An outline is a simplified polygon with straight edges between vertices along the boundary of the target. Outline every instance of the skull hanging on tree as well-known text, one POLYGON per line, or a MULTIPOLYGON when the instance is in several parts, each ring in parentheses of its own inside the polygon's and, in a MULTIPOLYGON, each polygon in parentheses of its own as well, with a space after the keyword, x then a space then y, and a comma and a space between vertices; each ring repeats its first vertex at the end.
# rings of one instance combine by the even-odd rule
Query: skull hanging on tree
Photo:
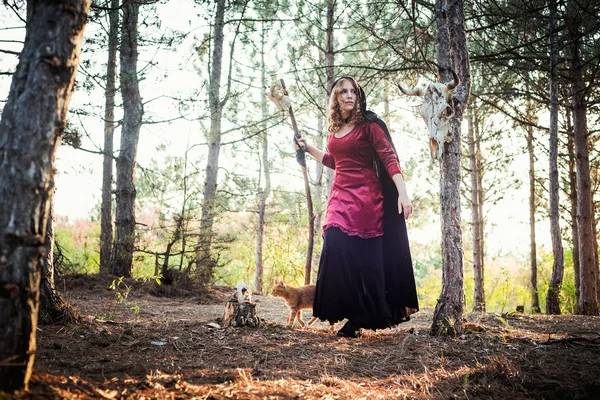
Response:
POLYGON ((453 81, 446 83, 431 83, 425 88, 420 88, 406 89, 398 84, 399 89, 406 95, 413 96, 421 96, 424 98, 420 113, 428 126, 430 151, 432 160, 439 159, 442 153, 439 146, 445 142, 450 142, 452 138, 449 132, 449 120, 453 113, 452 103, 453 89, 460 83, 459 78, 452 69, 453 81))

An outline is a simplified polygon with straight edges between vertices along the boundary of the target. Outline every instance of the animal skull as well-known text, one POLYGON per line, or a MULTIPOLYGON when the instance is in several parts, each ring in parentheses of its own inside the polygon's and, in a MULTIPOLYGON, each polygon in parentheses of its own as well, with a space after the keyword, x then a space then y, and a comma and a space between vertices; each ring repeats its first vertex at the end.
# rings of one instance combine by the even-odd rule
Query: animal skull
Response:
POLYGON ((289 97, 285 93, 282 87, 279 83, 273 83, 271 87, 264 92, 265 97, 266 97, 274 103, 281 112, 284 112, 288 111, 291 105, 291 101, 289 97))
POLYGON ((439 83, 431 83, 425 89, 421 88, 405 89, 398 84, 399 89, 405 94, 411 96, 421 96, 424 98, 420 113, 428 126, 430 151, 432 160, 438 159, 441 155, 440 144, 451 141, 451 135, 449 132, 449 119, 453 113, 451 102, 453 94, 453 90, 459 83, 459 78, 452 69, 453 81, 445 84, 439 83))
POLYGON ((249 286, 245 284, 241 283, 237 285, 236 286, 236 292, 234 292, 234 296, 240 304, 246 302, 247 302, 251 303, 251 292, 249 286))

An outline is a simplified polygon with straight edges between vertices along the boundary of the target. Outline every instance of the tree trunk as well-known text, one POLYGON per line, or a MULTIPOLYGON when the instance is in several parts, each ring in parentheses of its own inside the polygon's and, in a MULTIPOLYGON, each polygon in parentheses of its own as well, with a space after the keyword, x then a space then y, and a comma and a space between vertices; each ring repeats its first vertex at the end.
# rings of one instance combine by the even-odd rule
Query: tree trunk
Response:
MULTIPOLYGON (((261 183, 259 179, 258 212, 255 257, 256 271, 254 283, 254 293, 263 294, 263 259, 264 235, 266 203, 271 191, 270 168, 268 153, 268 143, 267 120, 268 116, 266 99, 263 95, 261 107, 263 121, 262 128, 262 133, 260 136, 260 143, 262 150, 261 159, 260 163, 265 182, 264 187, 260 187, 261 183)), ((261 77, 262 87, 268 87, 269 83, 267 82, 265 60, 265 44, 267 33, 267 28, 263 25, 261 40, 261 77)))
MULTIPOLYGON (((322 236, 321 236, 324 211, 326 207, 327 195, 325 192, 324 179, 327 184, 327 169, 318 161, 314 159, 315 165, 314 196, 313 197, 315 210, 314 233, 314 237, 322 243, 322 236)), ((316 148, 323 149, 327 140, 327 133, 325 119, 326 112, 328 105, 328 97, 322 97, 323 112, 318 114, 317 121, 317 135, 314 140, 316 148)), ((313 254, 313 267, 315 270, 315 274, 313 274, 313 284, 317 274, 316 270, 320 260, 320 252, 313 254)), ((333 79, 333 71, 331 68, 331 77, 327 69, 326 93, 330 93, 330 87, 333 82, 328 79, 333 79)), ((319 65, 327 65, 327 55, 323 52, 319 52, 319 65)), ((318 31, 319 43, 324 39, 322 30, 318 31)))
MULTIPOLYGON (((600 273, 598 265, 598 251, 597 228, 596 207, 596 203, 592 200, 591 206, 592 206, 591 210, 592 222, 592 234, 593 252, 595 256, 595 266, 594 268, 596 272, 596 280, 597 278, 596 290, 598 302, 600 302, 600 273)), ((594 192, 593 190, 591 196, 593 200, 594 197, 594 192)))
POLYGON ((384 85, 383 101, 384 107, 384 114, 382 117, 383 120, 388 127, 388 129, 391 125, 390 112, 390 98, 389 100, 390 88, 389 81, 385 79, 383 83, 384 85))
POLYGON ((474 133, 475 137, 475 156, 477 175, 477 197, 479 200, 478 205, 479 227, 479 231, 478 235, 480 244, 480 258, 479 262, 481 266, 481 297, 484 302, 484 307, 482 311, 485 311, 485 295, 484 286, 485 282, 484 280, 485 264, 484 260, 485 246, 485 234, 484 236, 485 221, 483 209, 484 194, 483 189, 483 172, 481 148, 482 134, 480 129, 481 127, 479 115, 479 109, 476 109, 475 118, 475 129, 474 133))
MULTIPOLYGON (((537 282, 537 252, 535 226, 536 201, 535 196, 535 158, 533 146, 533 128, 530 126, 526 127, 527 133, 527 146, 529 157, 529 211, 530 233, 530 286, 532 302, 532 313, 540 313, 540 309, 537 282)), ((528 101, 527 110, 528 118, 531 118, 531 108, 528 101)))
POLYGON ((597 275, 593 239, 593 225, 591 187, 589 159, 587 122, 586 118, 585 85, 583 79, 583 70, 580 59, 581 43, 581 37, 579 33, 580 23, 580 13, 575 2, 569 1, 568 6, 567 28, 570 50, 569 71, 571 79, 571 87, 573 118, 574 141, 576 157, 577 185, 577 221, 579 245, 580 279, 580 292, 577 313, 585 315, 598 315, 597 282, 597 275))
POLYGON ((136 157, 143 112, 137 72, 138 53, 137 49, 139 4, 135 2, 128 2, 122 7, 123 19, 121 35, 120 62, 121 89, 123 100, 124 112, 121 136, 120 152, 116 164, 117 173, 116 190, 116 204, 115 237, 111 263, 112 273, 117 276, 131 277, 133 267, 133 256, 135 240, 135 200, 136 196, 135 177, 136 157))
MULTIPOLYGON (((335 11, 336 0, 327 0, 327 16, 326 39, 326 63, 327 89, 326 110, 328 110, 329 104, 329 98, 335 78, 335 73, 334 68, 335 62, 334 39, 334 33, 335 11)), ((334 171, 328 168, 325 168, 326 178, 326 197, 328 198, 333 183, 334 171)), ((327 111, 325 115, 329 115, 327 111)), ((328 137, 327 133, 325 137, 328 137)))
POLYGON ((226 303, 221 325, 223 327, 243 327, 245 326, 255 328, 260 326, 260 319, 256 312, 256 304, 252 303, 240 303, 235 300, 231 300, 226 303))
POLYGON ((217 184, 221 143, 221 127, 222 111, 224 104, 220 98, 224 33, 225 0, 216 0, 216 8, 213 33, 213 48, 210 68, 209 97, 209 106, 211 118, 210 130, 208 136, 209 153, 208 154, 203 195, 202 213, 199 240, 196 252, 196 267, 200 283, 205 286, 212 280, 215 264, 211 252, 217 184))
POLYGON ((449 68, 453 67, 462 82, 454 90, 454 97, 452 101, 454 112, 450 121, 450 131, 452 138, 449 143, 444 143, 441 165, 440 194, 442 233, 443 280, 441 293, 434 312, 431 334, 436 335, 459 335, 463 332, 462 320, 464 301, 463 253, 462 244, 460 194, 461 134, 461 126, 471 87, 469 57, 465 32, 462 0, 437 0, 435 5, 437 29, 436 48, 438 63, 444 70, 440 77, 445 83, 452 79, 449 68))
POLYGON ((111 274, 111 254, 113 230, 112 229, 112 191, 114 147, 113 144, 113 135, 115 126, 114 119, 115 98, 116 86, 116 59, 118 43, 119 7, 119 0, 111 0, 111 6, 112 10, 108 11, 109 15, 108 58, 106 74, 105 103, 105 113, 102 186, 101 215, 100 254, 100 273, 105 274, 111 274))
POLYGON ((570 108, 566 107, 567 131, 567 145, 569 164, 569 176, 570 198, 571 235, 573 243, 572 250, 572 255, 574 271, 574 275, 576 294, 576 302, 578 303, 580 295, 580 289, 581 285, 580 280, 579 253, 579 244, 577 222, 577 182, 574 147, 574 138, 571 121, 571 115, 570 108))
POLYGON ((309 227, 308 226, 309 238, 308 236, 307 254, 305 264, 305 277, 304 284, 307 285, 311 283, 311 275, 312 257, 314 246, 314 222, 315 218, 313 210, 312 195, 311 196, 310 183, 307 168, 301 166, 303 174, 305 186, 305 193, 307 200, 307 207, 309 227))
POLYGON ((473 256, 474 288, 474 296, 473 311, 485 311, 484 273, 483 266, 483 251, 481 234, 483 230, 481 227, 482 223, 482 216, 479 214, 481 201, 479 185, 480 181, 479 175, 481 171, 478 166, 476 141, 480 138, 476 138, 477 112, 474 105, 467 110, 468 116, 468 137, 467 139, 469 151, 470 172, 471 184, 471 204, 472 226, 473 256))
MULTIPOLYGON (((49 200, 49 208, 45 241, 45 259, 42 265, 42 271, 40 283, 40 301, 39 324, 62 324, 75 320, 75 315, 65 302, 55 286, 54 245, 55 242, 53 220, 54 214, 54 193, 51 193, 49 200)), ((54 187, 54 181, 51 186, 54 187)))
POLYGON ((550 59, 551 63, 550 80, 550 141, 549 146, 550 150, 549 169, 549 210, 551 229, 552 246, 554 259, 551 279, 549 283, 548 291, 546 299, 546 314, 561 314, 559 297, 563 279, 564 271, 564 255, 561 236, 560 225, 559 196, 558 151, 558 115, 559 111, 558 96, 558 35, 556 29, 556 1, 551 1, 550 6, 550 59))
POLYGON ((0 389, 6 391, 27 388, 34 363, 39 302, 39 286, 44 260, 46 227, 53 188, 54 159, 66 121, 66 115, 73 89, 90 1, 40 1, 30 0, 28 4, 26 37, 0 123, 0 156, 2 173, 0 177, 0 203, 4 205, 0 210, 0 339, 0 389))
MULTIPOLYGON (((320 162, 315 160, 315 171, 316 177, 314 187, 314 220, 313 234, 314 240, 321 240, 322 221, 325 208, 325 203, 326 199, 324 193, 323 177, 326 169, 320 162)), ((323 149, 327 132, 325 128, 324 117, 319 115, 317 122, 317 130, 318 134, 315 139, 315 146, 320 149, 323 149)), ((312 265, 315 270, 315 274, 312 275, 313 279, 313 284, 316 277, 316 268, 319 264, 320 260, 320 252, 313 253, 313 261, 312 265)))

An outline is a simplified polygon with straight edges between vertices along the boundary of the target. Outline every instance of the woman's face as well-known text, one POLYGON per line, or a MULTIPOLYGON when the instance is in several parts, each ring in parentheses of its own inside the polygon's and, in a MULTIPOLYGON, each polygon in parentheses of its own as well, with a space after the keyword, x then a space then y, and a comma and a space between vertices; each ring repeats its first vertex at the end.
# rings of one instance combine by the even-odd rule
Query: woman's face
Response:
POLYGON ((350 115, 354 109, 356 104, 357 98, 357 93, 355 88, 351 81, 346 80, 341 83, 341 90, 338 96, 338 102, 343 116, 346 117, 350 115))

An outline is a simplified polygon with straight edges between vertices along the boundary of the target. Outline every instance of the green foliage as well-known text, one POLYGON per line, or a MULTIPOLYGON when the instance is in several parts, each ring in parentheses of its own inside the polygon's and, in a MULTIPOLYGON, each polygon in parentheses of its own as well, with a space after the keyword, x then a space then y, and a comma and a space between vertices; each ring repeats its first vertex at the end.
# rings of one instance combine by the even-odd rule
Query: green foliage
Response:
POLYGON ((134 267, 132 273, 132 277, 139 279, 148 279, 153 277, 155 273, 155 256, 151 254, 139 253, 134 253, 134 261, 133 259, 134 267))
MULTIPOLYGON (((276 279, 281 279, 292 285, 302 285, 304 281, 304 270, 306 258, 308 233, 307 226, 307 216, 305 208, 300 204, 304 200, 299 193, 289 192, 275 192, 272 209, 266 220, 263 249, 263 287, 266 293, 276 279)), ((215 283, 224 285, 233 286, 241 282, 253 283, 255 275, 255 245, 256 215, 248 213, 233 213, 223 218, 221 229, 226 227, 228 231, 235 239, 222 254, 224 260, 215 273, 215 283)), ((316 244, 314 254, 320 254, 320 248, 316 244)))
POLYGON ((110 289, 114 290, 116 295, 116 303, 119 304, 126 302, 129 294, 132 288, 132 287, 123 282, 124 277, 120 277, 119 279, 113 280, 110 286, 110 289))
POLYGON ((413 243, 411 247, 411 253, 416 283, 419 285, 423 279, 424 279, 433 271, 441 271, 442 263, 443 262, 439 243, 435 243, 413 243))
POLYGON ((64 272, 89 273, 94 273, 98 272, 99 266, 99 244, 100 228, 99 223, 90 222, 81 219, 71 222, 64 218, 57 218, 55 221, 55 254, 61 253, 64 258, 62 263, 57 267, 64 272))
POLYGON ((436 304, 442 289, 442 273, 441 269, 437 269, 430 267, 424 277, 417 286, 417 290, 419 302, 419 307, 424 308, 435 307, 436 304))
POLYGON ((575 313, 577 304, 577 298, 575 280, 575 275, 573 263, 573 249, 571 248, 565 250, 565 271, 559 299, 560 299, 561 309, 562 312, 571 314, 575 313))
MULTIPOLYGON (((302 192, 275 192, 266 221, 263 255, 264 263, 263 288, 266 294, 274 281, 280 279, 292 285, 302 285, 304 281, 304 270, 308 235, 306 223, 307 217, 302 192)), ((222 235, 226 232, 231 242, 220 253, 220 262, 215 274, 215 283, 230 286, 243 282, 250 284, 254 283, 255 267, 255 242, 256 214, 244 212, 224 213, 216 229, 222 235)), ((486 258, 485 277, 486 311, 502 313, 514 311, 518 305, 524 305, 526 312, 530 312, 531 296, 529 285, 529 265, 526 258, 510 253, 486 258)), ((55 228, 56 238, 67 261, 62 267, 66 272, 93 273, 98 272, 99 223, 78 220, 74 222, 58 218, 55 228)), ((442 288, 442 258, 438 243, 421 243, 414 241, 411 248, 418 294, 421 308, 435 307, 442 288)), ((576 303, 572 249, 565 249, 565 272, 560 295, 562 313, 574 313, 576 303)), ((553 255, 542 247, 538 255, 538 275, 540 307, 544 310, 549 281, 551 276, 553 255)), ((154 278, 155 258, 152 254, 135 252, 133 277, 145 279, 154 278)), ((464 278, 465 310, 472 311, 473 304, 474 282, 472 268, 466 263, 464 278)), ((116 304, 126 303, 130 288, 121 281, 114 281, 111 287, 116 292, 116 304)), ((317 260, 321 250, 321 242, 317 236, 314 252, 317 260)), ((173 268, 181 262, 181 256, 173 256, 170 261, 173 268)), ((151 242, 160 246, 160 236, 153 236, 151 242)), ((187 266, 187 259, 182 265, 187 266)))
MULTIPOLYGON (((507 255, 503 255, 493 260, 486 260, 485 280, 484 287, 486 298, 486 311, 503 313, 509 310, 514 310, 518 304, 528 306, 531 304, 529 287, 529 277, 527 268, 522 268, 523 264, 514 258, 510 259, 507 255)), ((469 297, 472 305, 473 293, 471 292, 469 297)), ((472 281, 473 277, 471 273, 467 279, 472 281)))
MULTIPOLYGON (((565 263, 563 281, 559 297, 561 310, 562 314, 571 314, 575 312, 577 302, 575 285, 572 248, 564 250, 565 263)), ((542 248, 538 257, 538 283, 540 295, 540 308, 545 311, 546 298, 552 273, 553 263, 553 253, 542 248)))

